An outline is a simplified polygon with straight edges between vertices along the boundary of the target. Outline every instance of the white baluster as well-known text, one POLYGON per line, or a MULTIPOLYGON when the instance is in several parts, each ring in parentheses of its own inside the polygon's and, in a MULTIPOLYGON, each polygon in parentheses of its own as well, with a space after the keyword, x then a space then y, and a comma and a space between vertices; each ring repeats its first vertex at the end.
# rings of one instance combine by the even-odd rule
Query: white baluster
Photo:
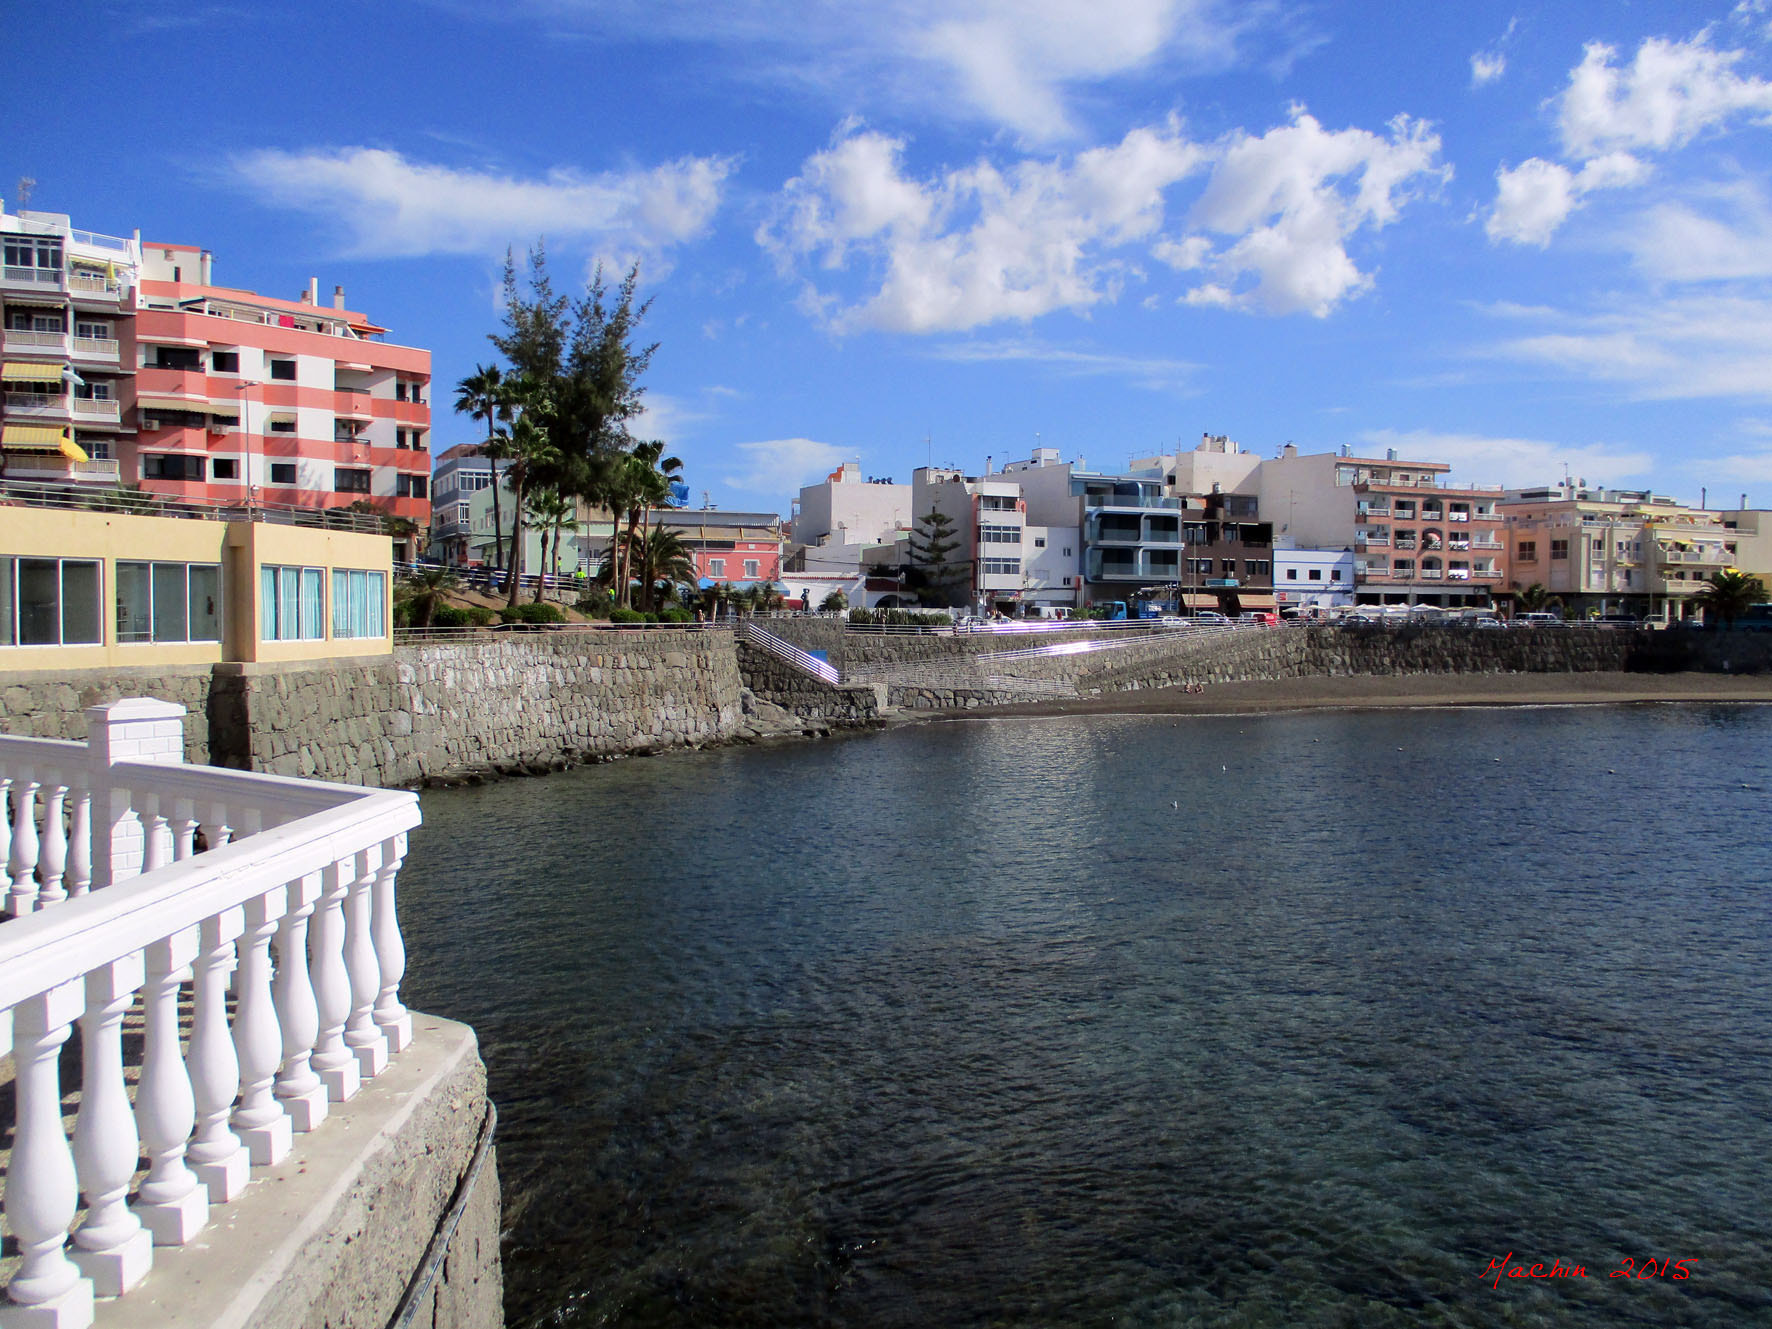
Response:
POLYGON ((28 770, 22 770, 12 789, 13 827, 10 873, 12 880, 12 899, 11 912, 17 917, 34 911, 38 890, 35 873, 38 857, 38 838, 35 819, 35 794, 39 784, 28 770))
POLYGON ((12 782, 10 777, 0 772, 0 913, 11 913, 10 894, 12 882, 10 871, 10 856, 12 831, 9 813, 12 782))
POLYGON ((308 922, 321 892, 321 874, 312 873, 289 884, 289 908, 276 934, 277 964, 274 993, 283 1040, 284 1064, 274 1090, 298 1131, 312 1131, 328 1114, 327 1088, 311 1065, 311 1057, 319 1031, 318 1009, 309 972, 307 945, 308 922))
POLYGON ((235 966, 235 940, 244 932, 244 910, 234 906, 200 925, 199 951, 194 967, 194 1017, 186 1061, 191 1075, 196 1121, 196 1133, 187 1151, 187 1161, 205 1187, 211 1204, 228 1203, 245 1188, 249 1175, 248 1151, 231 1129, 230 1116, 239 1088, 239 1068, 226 1010, 229 976, 235 966))
POLYGON ((73 1259, 101 1297, 118 1297, 141 1281, 152 1265, 152 1238, 125 1201, 138 1157, 139 1139, 123 1076, 121 1029, 123 1018, 144 978, 143 955, 139 952, 90 972, 86 979, 86 1009, 81 1020, 83 1047, 82 1099, 73 1140, 73 1152, 87 1207, 87 1218, 75 1233, 73 1259))
POLYGON ((211 804, 209 818, 205 825, 205 835, 208 850, 214 850, 230 842, 232 837, 232 829, 228 822, 228 813, 224 804, 218 802, 211 804))
POLYGON ((5 1212, 6 1224, 18 1240, 22 1261, 6 1290, 18 1310, 8 1307, 0 1313, 29 1326, 52 1326, 56 1329, 84 1329, 93 1322, 92 1286, 66 1254, 67 1229, 76 1215, 78 1196, 75 1166, 63 1127, 58 1058, 82 1003, 80 983, 71 981, 14 1007, 14 1053, 16 1072, 16 1124, 6 1183, 5 1212))
POLYGON ((41 908, 62 901, 68 895, 63 884, 67 855, 67 838, 63 823, 64 799, 67 787, 52 779, 44 784, 44 814, 39 856, 40 885, 37 906, 41 908))
POLYGON ((205 1225, 208 1215, 207 1193, 185 1161, 186 1145, 194 1124, 195 1108, 191 1085, 179 1045, 178 986, 197 950, 197 930, 193 926, 147 948, 144 998, 146 1025, 142 1072, 136 1100, 138 1127, 150 1170, 140 1189, 136 1212, 157 1245, 183 1245, 205 1225))
POLYGON ((372 936, 372 890, 383 852, 379 845, 358 853, 358 872, 346 900, 346 963, 352 995, 352 1009, 343 1038, 357 1058, 364 1079, 373 1078, 386 1067, 388 1056, 387 1038, 373 1019, 373 1006, 381 991, 380 971, 372 936))
POLYGON ((174 814, 172 822, 173 840, 173 856, 175 861, 184 861, 191 857, 194 851, 194 838, 198 823, 195 817, 193 801, 187 798, 177 798, 174 804, 174 814))
POLYGON ((330 1101, 348 1101, 360 1088, 361 1075, 356 1057, 344 1042, 343 1031, 352 1009, 351 983, 344 962, 345 925, 342 906, 354 878, 355 859, 351 857, 330 865, 323 873, 321 901, 314 919, 310 949, 311 969, 320 1019, 320 1033, 311 1063, 327 1087, 330 1101))
POLYGON ((90 888, 92 879, 91 832, 91 792, 83 785, 77 784, 71 788, 72 808, 66 883, 69 897, 77 897, 86 894, 90 888))
POLYGON ((140 814, 144 839, 142 869, 144 875, 167 865, 172 859, 171 850, 172 844, 166 820, 160 813, 160 800, 158 794, 146 794, 140 814))
POLYGON ((391 1052, 399 1052, 411 1044, 413 1019, 400 1000, 398 991, 407 963, 396 910, 396 878, 407 849, 407 836, 403 833, 384 842, 382 862, 374 886, 373 940, 381 978, 381 988, 372 1017, 387 1039, 391 1052))
POLYGON ((234 1041, 242 1078, 242 1098, 232 1121, 255 1166, 273 1165, 287 1156, 292 1146, 292 1124, 273 1094, 273 1081, 282 1059, 282 1038, 272 998, 269 943, 286 908, 286 890, 282 886, 245 902, 245 931, 236 986, 237 1004, 234 1025, 234 1041))

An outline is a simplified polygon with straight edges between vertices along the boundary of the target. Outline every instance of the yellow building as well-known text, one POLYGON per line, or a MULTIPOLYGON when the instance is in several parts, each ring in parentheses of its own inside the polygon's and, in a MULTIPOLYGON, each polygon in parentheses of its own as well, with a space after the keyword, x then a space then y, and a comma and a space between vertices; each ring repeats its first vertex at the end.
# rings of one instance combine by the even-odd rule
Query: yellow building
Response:
POLYGON ((10 493, 0 496, 0 675, 15 671, 309 660, 388 653, 391 649, 392 543, 386 534, 332 528, 313 513, 314 524, 282 524, 263 511, 185 508, 176 516, 97 510, 85 505, 41 506, 10 493))

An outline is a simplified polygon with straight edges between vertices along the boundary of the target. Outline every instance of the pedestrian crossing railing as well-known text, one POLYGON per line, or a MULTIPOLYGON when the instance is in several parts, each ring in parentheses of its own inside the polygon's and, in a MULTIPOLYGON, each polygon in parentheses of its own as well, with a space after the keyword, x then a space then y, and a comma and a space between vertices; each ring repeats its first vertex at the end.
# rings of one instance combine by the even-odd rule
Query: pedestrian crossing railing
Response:
POLYGON ((290 1154, 293 1134, 322 1129, 330 1106, 350 1098, 412 1040, 412 1021, 398 995, 406 963, 395 903, 396 878, 419 813, 416 795, 184 764, 182 706, 136 698, 89 709, 86 744, 0 736, 0 887, 9 917, 0 922, 0 1053, 13 1056, 15 1117, 5 1170, 4 1215, 19 1255, 0 1301, 0 1329, 78 1329, 92 1322, 94 1298, 125 1297, 151 1270, 155 1248, 227 1239, 225 1212, 253 1174, 290 1154), (79 1025, 79 1100, 70 1131, 64 1117, 61 1051, 79 1025), (143 1026, 139 1067, 124 1065, 124 1020, 143 1026), (130 1198, 139 1157, 148 1171, 130 1198))

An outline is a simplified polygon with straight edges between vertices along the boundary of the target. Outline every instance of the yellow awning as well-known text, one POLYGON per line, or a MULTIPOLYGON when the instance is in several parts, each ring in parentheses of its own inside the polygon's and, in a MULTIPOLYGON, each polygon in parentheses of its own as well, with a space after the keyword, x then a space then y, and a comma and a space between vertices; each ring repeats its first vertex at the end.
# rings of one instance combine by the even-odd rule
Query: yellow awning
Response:
POLYGON ((1 377, 8 381, 20 381, 58 383, 62 381, 64 373, 63 366, 51 363, 5 362, 0 372, 1 377))
POLYGON ((145 411, 165 410, 236 416, 240 411, 239 401, 221 402, 148 394, 140 394, 137 400, 138 409, 145 411))
POLYGON ((8 424, 0 434, 0 448, 21 451, 57 451, 74 460, 87 461, 89 456, 71 438, 67 431, 49 426, 8 424))

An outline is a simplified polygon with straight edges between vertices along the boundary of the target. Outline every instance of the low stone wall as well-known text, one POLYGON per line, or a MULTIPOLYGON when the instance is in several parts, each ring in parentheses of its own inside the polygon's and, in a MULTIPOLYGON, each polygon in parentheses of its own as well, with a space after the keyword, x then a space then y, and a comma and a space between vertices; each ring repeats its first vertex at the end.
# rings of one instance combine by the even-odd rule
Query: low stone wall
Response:
POLYGON ((0 675, 0 733, 84 742, 88 734, 84 708, 132 696, 151 696, 186 706, 185 731, 186 761, 204 763, 211 761, 210 666, 202 665, 165 669, 128 668, 22 672, 0 675))
POLYGON ((737 642, 737 664, 744 683, 759 699, 773 704, 798 719, 817 721, 840 727, 859 727, 879 723, 886 700, 886 688, 876 684, 832 684, 741 640, 737 642))

